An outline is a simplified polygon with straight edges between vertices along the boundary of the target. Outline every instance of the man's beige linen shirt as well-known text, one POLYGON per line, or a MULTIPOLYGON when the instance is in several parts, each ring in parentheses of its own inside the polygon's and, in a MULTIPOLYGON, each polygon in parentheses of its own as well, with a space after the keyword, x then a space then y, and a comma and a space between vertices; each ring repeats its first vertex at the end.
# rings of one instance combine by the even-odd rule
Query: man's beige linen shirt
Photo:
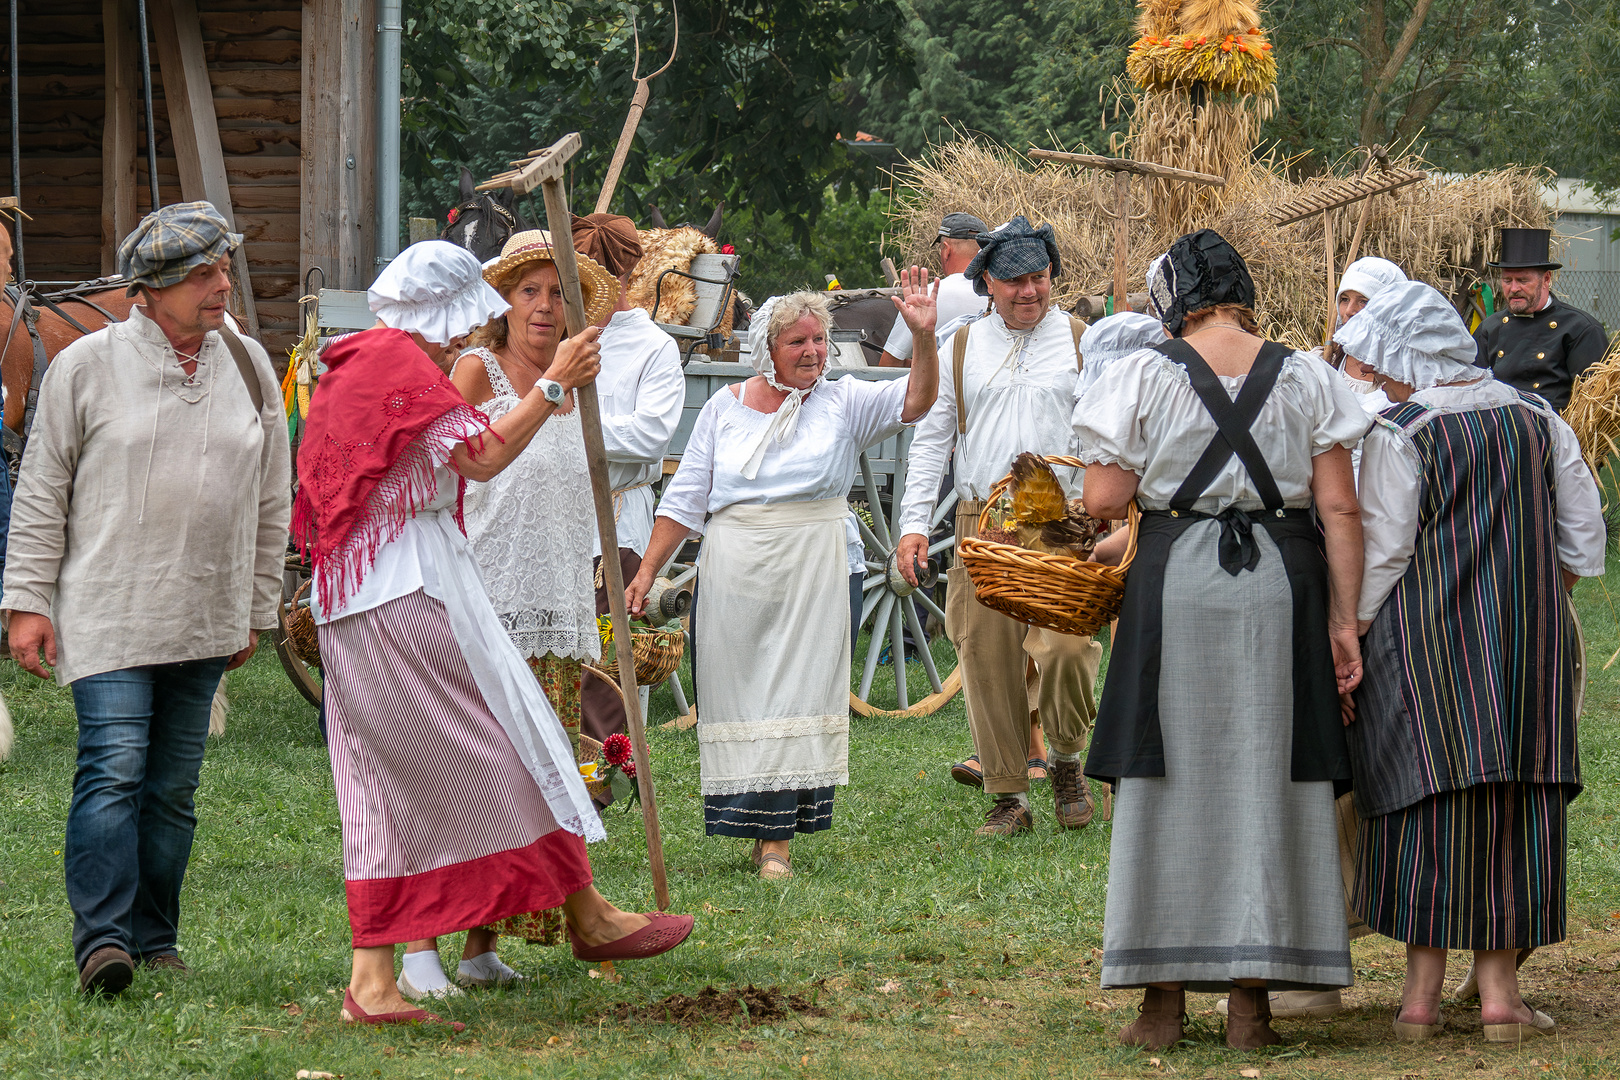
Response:
POLYGON ((163 332, 136 307, 128 319, 73 342, 55 358, 44 377, 13 504, 0 609, 41 613, 53 618, 58 648, 57 680, 64 685, 99 672, 234 654, 247 646, 249 629, 268 630, 276 625, 290 513, 290 457, 279 388, 264 348, 244 337, 267 404, 258 416, 241 373, 218 332, 207 334, 194 376, 188 379, 163 332))

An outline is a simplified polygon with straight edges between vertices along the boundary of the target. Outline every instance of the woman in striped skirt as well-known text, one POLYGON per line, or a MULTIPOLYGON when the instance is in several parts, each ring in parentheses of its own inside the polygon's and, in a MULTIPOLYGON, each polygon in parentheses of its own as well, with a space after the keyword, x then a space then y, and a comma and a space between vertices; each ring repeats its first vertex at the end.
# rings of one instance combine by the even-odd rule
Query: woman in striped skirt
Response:
POLYGON ((1556 1031, 1553 1019, 1523 1003, 1514 964, 1519 950, 1560 941, 1565 935, 1565 807, 1581 788, 1576 737, 1580 637, 1566 593, 1579 577, 1603 574, 1605 539, 1598 492, 1572 431, 1541 397, 1516 391, 1474 366, 1476 346, 1449 301, 1427 285, 1410 281, 1388 287, 1334 335, 1348 355, 1371 367, 1392 401, 1365 440, 1360 477, 1366 556, 1359 612, 1366 669, 1349 732, 1360 826, 1356 910, 1376 931, 1407 943, 1408 975, 1394 1029, 1400 1039, 1423 1039, 1441 1031, 1440 999, 1448 949, 1473 950, 1487 1041, 1512 1042, 1556 1031))
MULTIPOLYGON (((353 974, 342 1012, 347 1023, 442 1022, 407 1005, 394 979, 393 946, 561 906, 577 959, 598 960, 650 956, 676 946, 691 932, 691 918, 622 913, 595 891, 583 841, 604 837, 562 726, 491 606, 461 524, 463 478, 489 480, 519 456, 554 406, 538 386, 493 425, 464 400, 444 373, 468 333, 509 306, 482 280, 479 260, 457 246, 437 241, 412 245, 380 275, 369 296, 380 326, 331 345, 300 451, 293 535, 313 552, 316 620, 326 672, 325 698, 354 948, 353 974)), ((594 328, 561 347, 549 375, 569 389, 593 378, 598 365, 594 328)))

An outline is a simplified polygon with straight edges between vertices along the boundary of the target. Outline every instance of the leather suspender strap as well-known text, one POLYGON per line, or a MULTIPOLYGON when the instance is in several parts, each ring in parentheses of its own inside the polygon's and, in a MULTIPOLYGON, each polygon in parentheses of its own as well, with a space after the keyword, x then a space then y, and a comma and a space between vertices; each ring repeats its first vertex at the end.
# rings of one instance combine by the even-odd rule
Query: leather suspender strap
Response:
MULTIPOLYGON (((972 324, 970 323, 958 329, 953 336, 952 342, 953 364, 953 383, 958 415, 957 428, 959 436, 966 434, 966 405, 963 386, 963 380, 968 331, 972 324)), ((1080 341, 1086 326, 1085 321, 1069 316, 1070 326, 1075 351, 1077 372, 1083 368, 1083 358, 1080 352, 1080 341)))
POLYGON ((1283 500, 1273 476, 1250 430, 1275 385, 1288 349, 1271 341, 1264 343, 1235 402, 1230 398, 1211 368, 1191 345, 1178 338, 1153 347, 1187 369, 1192 387, 1219 429, 1170 501, 1171 509, 1188 512, 1232 456, 1236 455, 1249 474, 1268 512, 1283 509, 1283 500))
POLYGON ((264 394, 257 372, 242 340, 227 324, 220 329, 222 338, 233 358, 254 405, 256 413, 262 413, 264 406, 264 394))

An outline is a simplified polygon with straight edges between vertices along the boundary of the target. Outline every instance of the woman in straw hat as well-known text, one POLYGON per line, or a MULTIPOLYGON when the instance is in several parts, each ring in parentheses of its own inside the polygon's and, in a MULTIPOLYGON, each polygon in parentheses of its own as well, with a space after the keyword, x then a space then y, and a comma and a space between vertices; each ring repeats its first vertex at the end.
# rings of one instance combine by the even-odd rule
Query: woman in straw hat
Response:
POLYGON ((1440 999, 1448 949, 1472 949, 1486 1041, 1515 1043, 1557 1031, 1553 1019, 1523 1003, 1514 966, 1521 951, 1565 939, 1566 804, 1581 790, 1577 741, 1582 655, 1578 624, 1565 595, 1579 577, 1603 575, 1606 540, 1599 493, 1572 430, 1540 396, 1516 390, 1475 366, 1475 343, 1447 299, 1426 284, 1407 282, 1387 287, 1334 335, 1347 354, 1369 367, 1396 405, 1385 410, 1364 443, 1361 482, 1366 554, 1358 610, 1367 666, 1349 735, 1360 824, 1354 906, 1375 931, 1407 943, 1407 976, 1394 1027, 1398 1038, 1417 1041, 1441 1032, 1440 999))
POLYGON ((1075 411, 1087 511, 1100 518, 1123 519, 1133 497, 1144 511, 1085 772, 1117 784, 1101 978, 1104 987, 1144 987, 1141 1015, 1118 1035, 1124 1044, 1163 1048, 1182 1039, 1185 991, 1229 992, 1226 1043, 1241 1050, 1277 1043, 1266 988, 1332 990, 1353 982, 1338 863, 1320 856, 1335 846, 1334 786, 1350 780, 1339 701, 1361 675, 1353 612, 1361 571, 1360 527, 1348 452, 1371 423, 1337 375, 1319 360, 1262 339, 1256 329, 1253 282, 1240 255, 1212 230, 1179 238, 1149 277, 1149 291, 1173 339, 1106 366, 1075 411))
MULTIPOLYGON (((476 331, 451 370, 451 379, 464 398, 494 424, 521 408, 526 398, 537 395, 549 408, 527 445, 500 474, 468 486, 465 510, 467 534, 485 586, 502 628, 536 677, 578 756, 581 664, 600 657, 590 554, 596 531, 584 437, 567 363, 577 344, 565 341, 562 292, 547 231, 532 230, 515 234, 483 271, 483 278, 506 302, 507 310, 476 331)), ((496 952, 498 934, 508 933, 551 945, 561 939, 562 911, 554 908, 529 912, 468 932, 455 980, 465 986, 506 985, 521 978, 496 952)), ((459 995, 443 971, 435 938, 408 943, 399 990, 413 999, 459 995)), ((587 256, 577 256, 589 322, 612 308, 618 284, 587 256)), ((596 354, 597 329, 582 337, 596 354)))
MULTIPOLYGON (((555 407, 537 388, 492 424, 468 405, 445 374, 467 334, 509 306, 483 281, 477 259, 456 245, 435 241, 412 245, 385 269, 369 293, 379 326, 331 345, 300 450, 293 533, 312 554, 330 750, 343 831, 345 874, 354 947, 353 973, 342 1012, 353 1023, 443 1022, 403 1001, 393 974, 394 945, 562 905, 578 958, 651 956, 684 941, 692 920, 621 912, 593 888, 584 840, 603 838, 603 829, 578 773, 566 734, 491 607, 459 522, 464 478, 489 480, 517 458, 555 407)), ((551 374, 569 388, 592 378, 597 368, 593 333, 562 348, 551 374)))
POLYGON ((921 419, 937 396, 936 297, 925 270, 907 270, 900 311, 917 336, 910 376, 895 381, 824 380, 831 312, 822 293, 802 292, 770 299, 750 320, 751 357, 759 376, 716 392, 699 415, 680 466, 661 499, 649 549, 626 594, 630 611, 639 614, 657 571, 690 534, 706 532, 696 614, 697 689, 703 705, 698 727, 706 833, 755 839, 754 860, 766 880, 791 876, 788 846, 793 834, 830 828, 834 785, 848 783, 848 680, 850 648, 846 539, 847 498, 860 452, 921 419))

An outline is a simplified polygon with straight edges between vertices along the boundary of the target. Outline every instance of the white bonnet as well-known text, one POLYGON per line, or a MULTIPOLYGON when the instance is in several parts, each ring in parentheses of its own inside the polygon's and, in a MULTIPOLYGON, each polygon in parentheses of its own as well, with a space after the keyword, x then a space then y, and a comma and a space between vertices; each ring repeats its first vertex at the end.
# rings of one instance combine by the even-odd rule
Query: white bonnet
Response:
POLYGON ((1333 340, 1343 347, 1347 355, 1367 365, 1379 374, 1422 391, 1441 384, 1488 378, 1489 372, 1475 366, 1477 350, 1473 337, 1449 301, 1433 287, 1420 282, 1405 281, 1388 285, 1334 334, 1333 340))
POLYGON ((446 345, 511 309, 509 304, 484 281, 481 262, 466 249, 447 241, 433 240, 413 243, 388 264, 368 291, 369 307, 387 327, 418 333, 434 344, 446 345))
POLYGON ((1347 290, 1353 290, 1360 293, 1370 301, 1389 286, 1408 281, 1407 276, 1395 263, 1379 257, 1363 257, 1350 264, 1346 269, 1338 287, 1336 297, 1342 296, 1347 290))
POLYGON ((771 315, 781 297, 773 295, 751 314, 749 322, 749 339, 750 361, 757 372, 768 375, 775 375, 767 340, 771 315))
POLYGON ((1081 338, 1079 347, 1083 362, 1076 392, 1083 394, 1100 376, 1105 365, 1145 348, 1161 343, 1169 338, 1162 321, 1149 315, 1133 312, 1122 312, 1101 319, 1086 328, 1081 338))

